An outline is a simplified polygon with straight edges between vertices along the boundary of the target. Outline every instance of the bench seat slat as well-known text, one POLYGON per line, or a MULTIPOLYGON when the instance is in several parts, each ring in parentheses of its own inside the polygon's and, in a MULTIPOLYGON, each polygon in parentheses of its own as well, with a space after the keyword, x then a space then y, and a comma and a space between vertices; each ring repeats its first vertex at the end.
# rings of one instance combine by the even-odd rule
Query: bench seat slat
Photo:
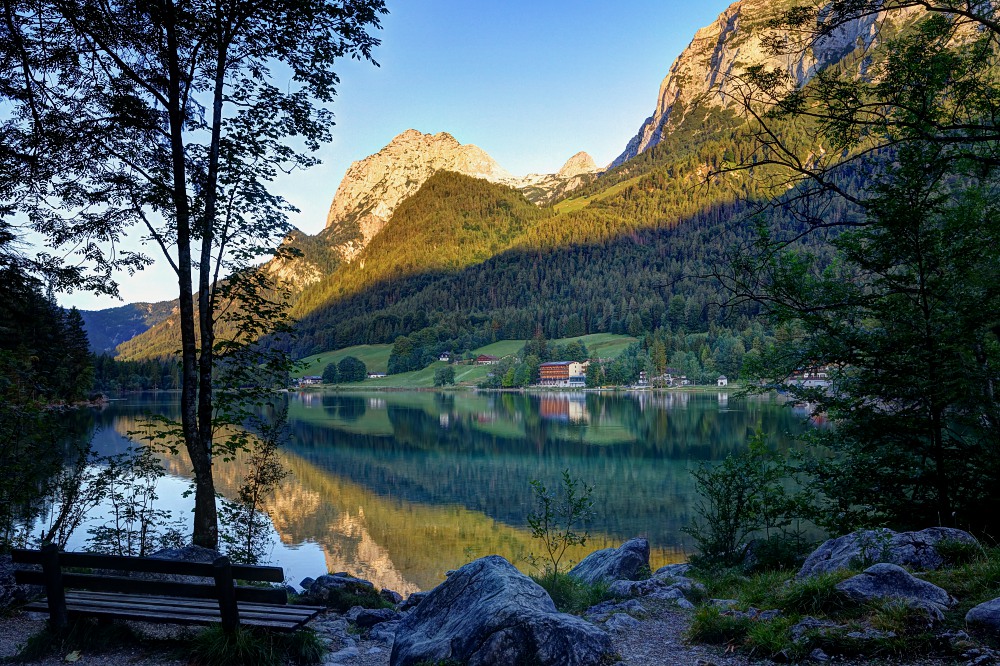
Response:
MULTIPOLYGON (((142 602, 136 602, 77 599, 69 595, 67 599, 67 614, 150 622, 166 622, 180 624, 214 624, 220 622, 221 616, 217 605, 213 608, 200 604, 196 606, 187 606, 183 604, 160 604, 158 598, 151 597, 142 602)), ((271 609, 252 604, 250 608, 240 607, 240 624, 270 628, 290 632, 303 625, 324 609, 315 607, 292 614, 274 614, 271 609)), ((47 604, 43 600, 27 605, 24 610, 47 612, 47 604)))
MULTIPOLYGON (((214 584, 187 583, 170 581, 148 580, 130 577, 90 574, 64 573, 62 577, 64 588, 95 591, 129 593, 139 588, 147 594, 209 599, 217 599, 217 592, 214 584)), ((273 604, 287 604, 287 593, 284 589, 237 586, 235 590, 237 600, 242 601, 273 604)), ((15 570, 15 579, 18 583, 43 586, 45 582, 44 575, 41 571, 15 570)))
MULTIPOLYGON (((175 606, 187 608, 206 608, 218 611, 218 603, 211 600, 203 600, 169 597, 163 597, 134 594, 130 595, 88 592, 78 592, 72 591, 67 593, 67 601, 71 600, 79 602, 148 605, 152 604, 165 607, 175 606)), ((246 612, 259 612, 278 617, 296 617, 304 615, 313 615, 324 610, 325 607, 297 605, 276 606, 268 604, 261 604, 246 602, 238 602, 238 606, 241 616, 246 612)))
MULTIPOLYGON (((129 571, 202 577, 211 579, 215 575, 211 563, 191 562, 144 557, 121 556, 74 552, 64 552, 59 554, 59 566, 124 571, 129 571)), ((232 569, 234 578, 241 580, 267 582, 284 582, 283 570, 279 567, 233 564, 232 569)), ((17 549, 12 551, 13 562, 21 564, 41 564, 42 559, 40 551, 17 549)))

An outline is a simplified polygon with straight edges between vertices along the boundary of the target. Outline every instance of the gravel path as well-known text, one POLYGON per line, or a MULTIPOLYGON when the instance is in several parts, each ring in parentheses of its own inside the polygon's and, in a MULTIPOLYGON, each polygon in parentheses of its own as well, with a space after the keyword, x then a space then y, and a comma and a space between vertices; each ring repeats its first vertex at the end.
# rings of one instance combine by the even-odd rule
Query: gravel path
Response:
MULTIPOLYGON (((635 666, 746 666, 756 662, 713 646, 689 645, 683 638, 690 616, 689 612, 678 609, 669 602, 644 601, 648 615, 629 628, 611 631, 614 644, 624 664, 635 666)), ((372 640, 343 631, 345 622, 338 613, 330 613, 310 623, 331 648, 324 661, 326 666, 388 666, 392 643, 372 640)), ((124 648, 97 654, 82 654, 75 663, 84 666, 189 666, 188 661, 175 659, 167 652, 155 652, 142 646, 124 648)), ((44 626, 44 616, 37 614, 16 614, 0 620, 0 660, 13 656, 25 641, 44 626)), ((161 638, 171 637, 182 638, 188 630, 136 623, 134 627, 140 634, 161 638)), ((66 655, 58 654, 34 663, 46 666, 66 666, 66 655)), ((876 664, 870 660, 855 662, 836 660, 837 666, 856 666, 876 664)), ((941 661, 923 660, 918 662, 907 662, 906 666, 940 665, 941 661)), ((899 662, 883 662, 897 666, 904 666, 899 662)))

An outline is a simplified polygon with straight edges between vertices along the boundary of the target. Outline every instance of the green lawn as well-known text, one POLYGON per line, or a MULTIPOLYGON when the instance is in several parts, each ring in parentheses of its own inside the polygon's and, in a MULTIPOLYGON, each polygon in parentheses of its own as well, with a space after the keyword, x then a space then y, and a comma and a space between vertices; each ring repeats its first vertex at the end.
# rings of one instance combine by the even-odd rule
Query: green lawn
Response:
POLYGON ((330 362, 338 362, 348 356, 353 356, 364 362, 369 372, 386 372, 388 360, 392 349, 392 345, 385 344, 381 345, 358 345, 334 351, 326 352, 307 357, 301 360, 303 367, 292 375, 298 377, 309 375, 322 375, 324 369, 330 362))
POLYGON ((604 199, 614 195, 631 185, 638 182, 642 176, 638 176, 617 184, 590 197, 585 197, 569 198, 556 203, 553 207, 557 214, 562 214, 574 212, 583 209, 593 201, 604 199))
MULTIPOLYGON (((355 356, 364 362, 369 372, 386 372, 392 345, 360 345, 314 355, 303 359, 304 368, 295 373, 296 377, 307 375, 321 375, 327 364, 339 361, 347 356, 355 356)), ((442 362, 435 362, 421 370, 398 374, 353 384, 345 384, 346 387, 383 388, 432 388, 435 370, 446 365, 442 362)), ((551 340, 550 344, 564 345, 572 341, 580 340, 585 344, 592 357, 613 358, 638 339, 633 337, 607 333, 600 333, 570 338, 551 340)), ((490 366, 455 364, 456 385, 475 386, 484 381, 491 370, 490 366)), ((483 354, 501 357, 518 353, 525 344, 525 340, 502 340, 471 351, 472 356, 483 354)))

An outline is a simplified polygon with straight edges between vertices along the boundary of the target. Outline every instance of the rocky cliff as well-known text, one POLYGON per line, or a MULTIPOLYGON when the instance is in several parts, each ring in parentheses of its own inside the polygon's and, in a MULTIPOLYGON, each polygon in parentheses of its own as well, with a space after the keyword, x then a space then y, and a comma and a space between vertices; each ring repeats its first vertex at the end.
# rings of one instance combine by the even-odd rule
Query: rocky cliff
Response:
POLYGON ((484 151, 475 145, 461 143, 448 133, 426 134, 410 129, 397 136, 379 152, 352 164, 338 188, 329 211, 325 228, 321 235, 348 262, 354 259, 385 226, 400 203, 414 194, 433 175, 441 171, 450 171, 520 189, 535 203, 544 204, 585 183, 599 170, 589 155, 583 152, 573 155, 557 174, 533 174, 523 177, 514 177, 484 151))
MULTIPOLYGON (((806 48, 787 54, 774 54, 765 44, 767 37, 775 34, 765 24, 790 3, 772 0, 738 0, 729 7, 710 25, 698 31, 689 45, 675 61, 661 84, 654 112, 641 126, 624 151, 611 165, 616 166, 653 147, 682 120, 686 112, 698 105, 734 109, 742 104, 740 76, 751 66, 761 65, 770 70, 778 69, 784 71, 796 85, 805 84, 826 66, 840 61, 856 50, 869 48, 877 39, 884 16, 874 15, 850 22, 806 48)), ((906 20, 904 14, 896 16, 896 20, 906 20)))

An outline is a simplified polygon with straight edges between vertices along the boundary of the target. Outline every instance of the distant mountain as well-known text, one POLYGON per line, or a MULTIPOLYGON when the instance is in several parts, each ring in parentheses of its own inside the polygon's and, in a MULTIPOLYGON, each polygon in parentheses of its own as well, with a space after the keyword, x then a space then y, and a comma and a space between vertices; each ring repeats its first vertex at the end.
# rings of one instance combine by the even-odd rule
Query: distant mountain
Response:
POLYGON ((176 300, 156 303, 135 303, 108 309, 93 311, 82 310, 81 313, 92 351, 99 354, 103 353, 114 354, 118 345, 143 333, 166 319, 176 311, 176 300))

